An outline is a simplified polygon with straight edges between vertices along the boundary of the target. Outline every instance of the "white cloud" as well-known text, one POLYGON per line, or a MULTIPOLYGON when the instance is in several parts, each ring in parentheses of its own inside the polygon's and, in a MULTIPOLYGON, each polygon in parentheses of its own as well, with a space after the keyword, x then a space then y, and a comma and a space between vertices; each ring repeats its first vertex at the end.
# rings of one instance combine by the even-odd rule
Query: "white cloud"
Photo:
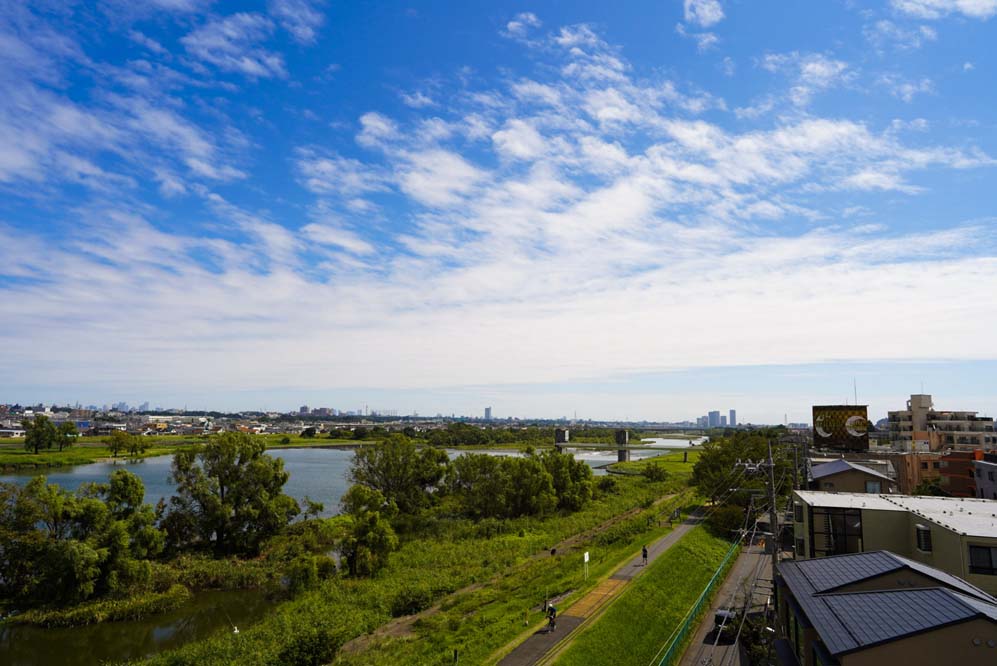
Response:
POLYGON ((419 91, 412 93, 401 93, 401 99, 405 105, 416 109, 429 107, 437 105, 436 104, 433 99, 427 95, 419 91))
POLYGON ((930 94, 934 92, 934 83, 928 78, 912 81, 895 74, 886 74, 880 76, 878 80, 879 84, 890 92, 894 96, 899 98, 908 103, 912 102, 915 96, 919 94, 930 94))
POLYGON ((719 22, 724 18, 724 14, 722 6, 719 0, 684 0, 684 17, 685 21, 697 24, 703 27, 709 27, 719 22))
POLYGON ((539 28, 542 24, 539 18, 534 14, 530 12, 524 12, 518 14, 506 24, 505 33, 508 36, 521 39, 526 37, 529 33, 531 28, 539 28))
POLYGON ((397 127, 393 121, 385 115, 375 112, 368 112, 360 117, 361 130, 356 139, 359 144, 366 147, 377 147, 382 146, 388 141, 397 138, 398 134, 397 127))
POLYGON ((164 55, 169 52, 157 41, 136 30, 129 30, 128 35, 129 39, 134 42, 159 55, 164 55))
POLYGON ((716 34, 709 32, 688 32, 683 23, 678 23, 675 29, 677 34, 692 39, 696 42, 698 51, 702 53, 707 51, 716 46, 720 41, 716 34))
POLYGON ((282 56, 259 47, 258 43, 267 39, 273 31, 273 23, 263 15, 251 13, 237 13, 226 17, 211 20, 182 38, 181 42, 192 56, 226 71, 238 72, 254 78, 285 77, 286 73, 282 56))
POLYGON ((880 20, 871 25, 867 25, 863 31, 867 40, 879 49, 889 46, 898 50, 912 50, 920 48, 928 42, 937 40, 937 31, 930 26, 924 25, 909 28, 900 26, 888 20, 880 20))
POLYGON ((337 246, 355 254, 371 254, 375 248, 369 243, 350 231, 328 224, 311 223, 303 227, 301 231, 310 241, 320 244, 337 246))
POLYGON ((542 135, 530 124, 517 118, 508 122, 503 129, 494 133, 492 138, 498 152, 504 156, 520 159, 534 159, 545 153, 545 144, 542 135))
POLYGON ((327 156, 317 154, 313 149, 301 149, 297 165, 307 188, 316 193, 336 193, 346 196, 353 196, 370 192, 386 190, 386 176, 378 169, 356 160, 335 155, 327 156))
POLYGON ((986 20, 997 14, 997 0, 891 0, 891 4, 897 11, 923 19, 937 19, 954 13, 963 15, 967 17, 986 20))
POLYGON ((405 164, 400 168, 399 181, 401 188, 416 201, 425 205, 447 207, 460 203, 465 195, 469 194, 477 183, 484 178, 485 174, 458 154, 446 150, 434 149, 408 155, 405 164))
POLYGON ((316 41, 316 31, 324 22, 324 16, 319 9, 322 1, 304 0, 269 0, 268 4, 269 12, 297 41, 303 44, 310 44, 316 41))
POLYGON ((802 53, 794 52, 780 54, 766 54, 759 62, 759 66, 771 72, 788 74, 792 81, 788 96, 793 105, 803 107, 808 106, 817 93, 848 83, 853 79, 853 73, 846 62, 817 53, 802 53))

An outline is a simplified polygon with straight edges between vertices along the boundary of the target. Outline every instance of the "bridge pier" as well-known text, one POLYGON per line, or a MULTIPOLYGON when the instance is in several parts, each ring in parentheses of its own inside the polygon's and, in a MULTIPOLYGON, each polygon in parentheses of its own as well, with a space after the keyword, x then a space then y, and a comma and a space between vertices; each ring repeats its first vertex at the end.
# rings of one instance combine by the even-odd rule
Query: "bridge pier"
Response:
POLYGON ((626 430, 617 430, 615 433, 615 440, 618 447, 618 462, 630 462, 630 451, 628 447, 629 439, 629 432, 626 430))

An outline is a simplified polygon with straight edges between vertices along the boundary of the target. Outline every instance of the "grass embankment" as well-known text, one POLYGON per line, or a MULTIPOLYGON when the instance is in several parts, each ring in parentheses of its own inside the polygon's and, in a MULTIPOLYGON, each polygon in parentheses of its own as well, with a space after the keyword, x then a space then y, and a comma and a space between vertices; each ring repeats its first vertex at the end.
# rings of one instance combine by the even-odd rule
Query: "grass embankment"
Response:
POLYGON ((689 479, 692 467, 701 455, 701 450, 689 450, 676 452, 635 461, 613 463, 607 466, 608 471, 619 474, 629 474, 633 475, 640 474, 650 465, 658 465, 671 475, 677 474, 689 479), (683 461, 687 455, 687 462, 683 461))
MULTIPOLYGON (((8 472, 89 464, 109 459, 133 459, 175 454, 179 450, 206 442, 206 438, 197 436, 153 435, 141 439, 148 447, 145 452, 135 455, 121 451, 115 457, 100 438, 85 437, 78 439, 76 445, 60 451, 52 450, 44 451, 37 454, 24 450, 23 438, 6 440, 0 445, 0 472, 8 472)), ((315 437, 307 438, 296 435, 262 435, 268 449, 334 447, 338 448, 378 443, 372 440, 350 440, 315 437)))
POLYGON ((3 623, 12 625, 27 624, 48 627, 70 627, 105 622, 135 619, 176 609, 192 598, 192 593, 185 585, 175 584, 163 592, 141 594, 137 596, 121 599, 104 599, 80 604, 69 609, 43 610, 33 610, 9 617, 3 623))
POLYGON ((685 488, 679 476, 656 484, 643 479, 617 479, 616 488, 577 513, 540 519, 528 518, 506 521, 426 520, 415 539, 409 536, 384 571, 371 580, 334 578, 282 605, 255 626, 236 635, 226 633, 152 658, 147 663, 175 666, 183 664, 299 664, 328 663, 356 665, 449 663, 456 648, 463 663, 481 663, 524 631, 525 618, 535 627, 541 616, 539 607, 544 597, 588 589, 582 578, 582 550, 591 551, 589 586, 644 542, 669 530, 657 521, 674 507, 670 502, 651 507, 662 495, 685 488), (624 518, 604 530, 583 536, 553 557, 546 551, 570 537, 587 532, 623 514, 624 518), (417 617, 402 617, 427 609, 417 617), (338 649, 353 639, 347 651, 338 649))
POLYGON ((712 535, 700 525, 692 530, 650 565, 647 571, 636 579, 596 622, 578 636, 556 661, 559 666, 588 666, 650 663, 672 633, 680 624, 720 565, 732 545, 729 541, 712 535))

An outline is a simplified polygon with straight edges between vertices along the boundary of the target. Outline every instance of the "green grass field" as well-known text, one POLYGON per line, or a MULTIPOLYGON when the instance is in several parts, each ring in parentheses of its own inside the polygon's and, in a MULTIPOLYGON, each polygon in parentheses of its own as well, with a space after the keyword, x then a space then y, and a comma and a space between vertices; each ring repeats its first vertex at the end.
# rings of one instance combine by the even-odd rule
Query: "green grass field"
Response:
POLYGON ((631 474, 639 474, 649 465, 658 465, 662 467, 671 475, 676 475, 680 478, 687 479, 691 477, 693 466, 701 454, 700 450, 689 450, 687 454, 688 461, 683 463, 683 458, 686 453, 681 451, 635 461, 611 464, 608 468, 610 471, 631 474))
POLYGON ((692 530, 649 566, 647 571, 635 580, 596 622, 582 632, 555 662, 560 666, 616 666, 620 664, 648 664, 687 614, 721 563, 731 544, 726 540, 713 536, 700 525, 692 530))

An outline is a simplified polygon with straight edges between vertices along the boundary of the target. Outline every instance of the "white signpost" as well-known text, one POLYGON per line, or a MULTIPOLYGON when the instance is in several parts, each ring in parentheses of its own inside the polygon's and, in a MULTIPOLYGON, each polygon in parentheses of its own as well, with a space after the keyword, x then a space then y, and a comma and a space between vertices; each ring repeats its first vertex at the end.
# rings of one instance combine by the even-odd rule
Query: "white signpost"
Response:
POLYGON ((588 576, 588 571, 589 553, 587 550, 584 554, 584 577, 586 581, 588 576))

